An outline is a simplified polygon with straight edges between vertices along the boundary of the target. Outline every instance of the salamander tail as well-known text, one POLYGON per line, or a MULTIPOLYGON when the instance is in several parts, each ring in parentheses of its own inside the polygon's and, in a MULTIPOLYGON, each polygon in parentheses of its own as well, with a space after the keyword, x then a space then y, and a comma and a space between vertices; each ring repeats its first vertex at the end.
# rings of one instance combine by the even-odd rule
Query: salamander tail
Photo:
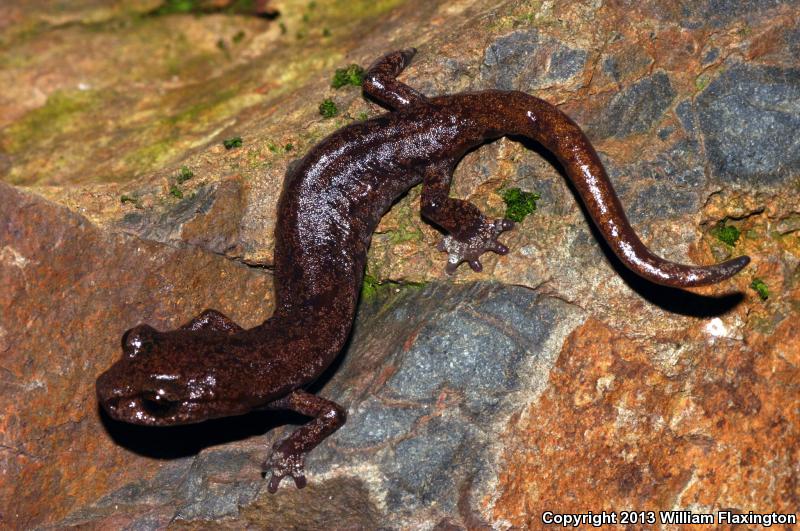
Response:
POLYGON ((557 157, 602 236, 619 259, 630 269, 646 279, 659 284, 674 287, 691 287, 712 284, 727 279, 739 271, 749 263, 749 257, 743 256, 716 265, 704 266, 685 265, 663 259, 651 252, 639 238, 630 224, 619 200, 596 152, 582 130, 567 116, 551 104, 522 92, 498 92, 494 110, 503 125, 510 133, 526 136, 540 143, 557 157))

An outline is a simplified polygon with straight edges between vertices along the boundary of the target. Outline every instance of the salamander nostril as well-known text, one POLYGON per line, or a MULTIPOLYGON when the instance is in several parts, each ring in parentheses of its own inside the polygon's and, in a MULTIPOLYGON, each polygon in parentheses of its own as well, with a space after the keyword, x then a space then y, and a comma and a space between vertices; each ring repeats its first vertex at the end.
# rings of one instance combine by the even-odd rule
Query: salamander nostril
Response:
POLYGON ((116 412, 118 408, 119 400, 118 398, 113 398, 108 400, 103 401, 102 404, 108 413, 112 413, 116 412))

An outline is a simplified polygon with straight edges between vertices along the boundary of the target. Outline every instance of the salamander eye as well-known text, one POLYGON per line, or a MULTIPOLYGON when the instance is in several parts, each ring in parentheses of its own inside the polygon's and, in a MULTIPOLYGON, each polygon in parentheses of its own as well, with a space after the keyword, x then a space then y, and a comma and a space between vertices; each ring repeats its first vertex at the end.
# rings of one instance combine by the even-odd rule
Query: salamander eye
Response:
POLYGON ((125 355, 130 358, 134 358, 141 354, 150 352, 152 350, 157 332, 156 330, 148 325, 139 325, 127 331, 122 338, 122 348, 125 355))

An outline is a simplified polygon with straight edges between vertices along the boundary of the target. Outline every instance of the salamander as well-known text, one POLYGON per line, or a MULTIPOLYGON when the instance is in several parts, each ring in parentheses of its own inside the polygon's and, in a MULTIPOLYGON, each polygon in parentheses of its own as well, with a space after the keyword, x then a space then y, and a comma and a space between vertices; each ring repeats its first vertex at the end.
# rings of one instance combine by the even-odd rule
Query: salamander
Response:
POLYGON ((175 330, 161 331, 142 323, 122 335, 122 358, 97 379, 98 402, 114 420, 150 426, 185 424, 261 410, 291 410, 313 419, 276 444, 263 466, 269 477, 268 491, 275 492, 284 477, 291 477, 299 489, 305 485, 304 456, 346 422, 346 410, 341 405, 305 391, 339 355, 353 324, 373 230, 395 200, 421 182, 421 215, 446 233, 438 248, 447 254, 446 270, 451 273, 464 261, 475 271, 481 271, 481 255, 488 251, 503 255, 509 251, 497 238, 514 225, 507 219, 489 219, 472 203, 448 196, 454 169, 466 152, 486 142, 509 134, 533 139, 555 155, 605 241, 626 266, 651 282, 674 287, 691 287, 715 283, 731 277, 749 262, 747 255, 706 267, 670 263, 649 251, 632 229, 596 152, 581 129, 555 106, 523 92, 494 90, 428 97, 396 79, 416 53, 415 48, 392 52, 376 61, 366 72, 362 91, 391 112, 343 127, 317 144, 287 171, 277 210, 274 276, 276 303, 273 315, 259 325, 246 330, 216 310, 206 310, 175 330))

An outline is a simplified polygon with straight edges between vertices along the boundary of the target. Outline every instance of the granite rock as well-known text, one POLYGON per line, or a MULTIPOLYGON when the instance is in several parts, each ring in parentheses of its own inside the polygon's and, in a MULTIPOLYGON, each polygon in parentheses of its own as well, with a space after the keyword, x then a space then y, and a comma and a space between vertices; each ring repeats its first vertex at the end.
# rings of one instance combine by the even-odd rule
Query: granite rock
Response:
POLYGON ((541 390, 556 353, 554 349, 583 318, 582 309, 524 288, 480 283, 471 285, 432 284, 424 287, 383 287, 381 295, 361 306, 351 344, 333 380, 319 391, 322 395, 349 402, 353 415, 328 448, 309 458, 309 469, 319 473, 329 471, 334 463, 336 471, 361 470, 361 461, 369 454, 374 464, 365 479, 385 493, 387 506, 397 518, 411 522, 445 517, 459 505, 459 494, 468 483, 479 489, 478 477, 488 481, 495 456, 489 427, 510 415, 512 400, 532 400, 541 390), (382 329, 382 337, 375 338, 371 330, 382 329))
POLYGON ((118 224, 120 229, 148 240, 175 245, 186 243, 197 246, 218 254, 236 254, 240 223, 246 204, 241 181, 235 176, 215 183, 203 186, 189 196, 183 198, 176 204, 162 211, 137 209, 127 213, 118 224))
POLYGON ((666 73, 662 72, 658 72, 642 79, 614 96, 597 121, 589 126, 589 130, 594 138, 605 138, 614 136, 623 137, 633 134, 646 132, 657 123, 672 102, 676 94, 666 73))
POLYGON ((705 0, 694 6, 690 5, 684 8, 685 19, 681 22, 688 27, 694 27, 706 25, 713 27, 721 27, 740 17, 753 17, 767 13, 780 4, 791 3, 786 0, 705 0))
POLYGON ((630 220, 638 226, 659 222, 666 218, 675 218, 693 213, 699 209, 706 197, 703 192, 707 183, 702 160, 698 155, 698 144, 694 141, 685 139, 678 142, 663 152, 657 154, 654 160, 644 160, 621 166, 606 157, 604 162, 610 176, 617 185, 617 190, 626 204, 630 205, 626 210, 630 220))
POLYGON ((540 528, 542 512, 556 506, 566 512, 616 510, 620 507, 645 507, 680 508, 709 514, 727 508, 737 512, 794 513, 799 499, 794 464, 798 427, 796 399, 798 373, 795 362, 800 354, 800 333, 786 320, 770 338, 761 337, 745 343, 721 336, 703 345, 677 334, 665 342, 629 338, 591 319, 571 335, 551 375, 550 385, 540 401, 527 412, 525 421, 508 426, 512 436, 507 442, 506 460, 499 488, 502 493, 494 510, 495 519, 520 528, 540 528))
POLYGON ((740 64, 733 64, 711 83, 697 98, 698 118, 713 176, 717 179, 742 186, 773 187, 785 184, 800 171, 800 146, 796 140, 800 130, 800 69, 786 69, 775 67, 740 64))
POLYGON ((487 47, 481 67, 481 79, 497 88, 507 90, 531 90, 568 83, 581 73, 585 66, 588 54, 585 50, 573 48, 551 37, 543 36, 536 29, 516 31, 496 39, 487 47))

